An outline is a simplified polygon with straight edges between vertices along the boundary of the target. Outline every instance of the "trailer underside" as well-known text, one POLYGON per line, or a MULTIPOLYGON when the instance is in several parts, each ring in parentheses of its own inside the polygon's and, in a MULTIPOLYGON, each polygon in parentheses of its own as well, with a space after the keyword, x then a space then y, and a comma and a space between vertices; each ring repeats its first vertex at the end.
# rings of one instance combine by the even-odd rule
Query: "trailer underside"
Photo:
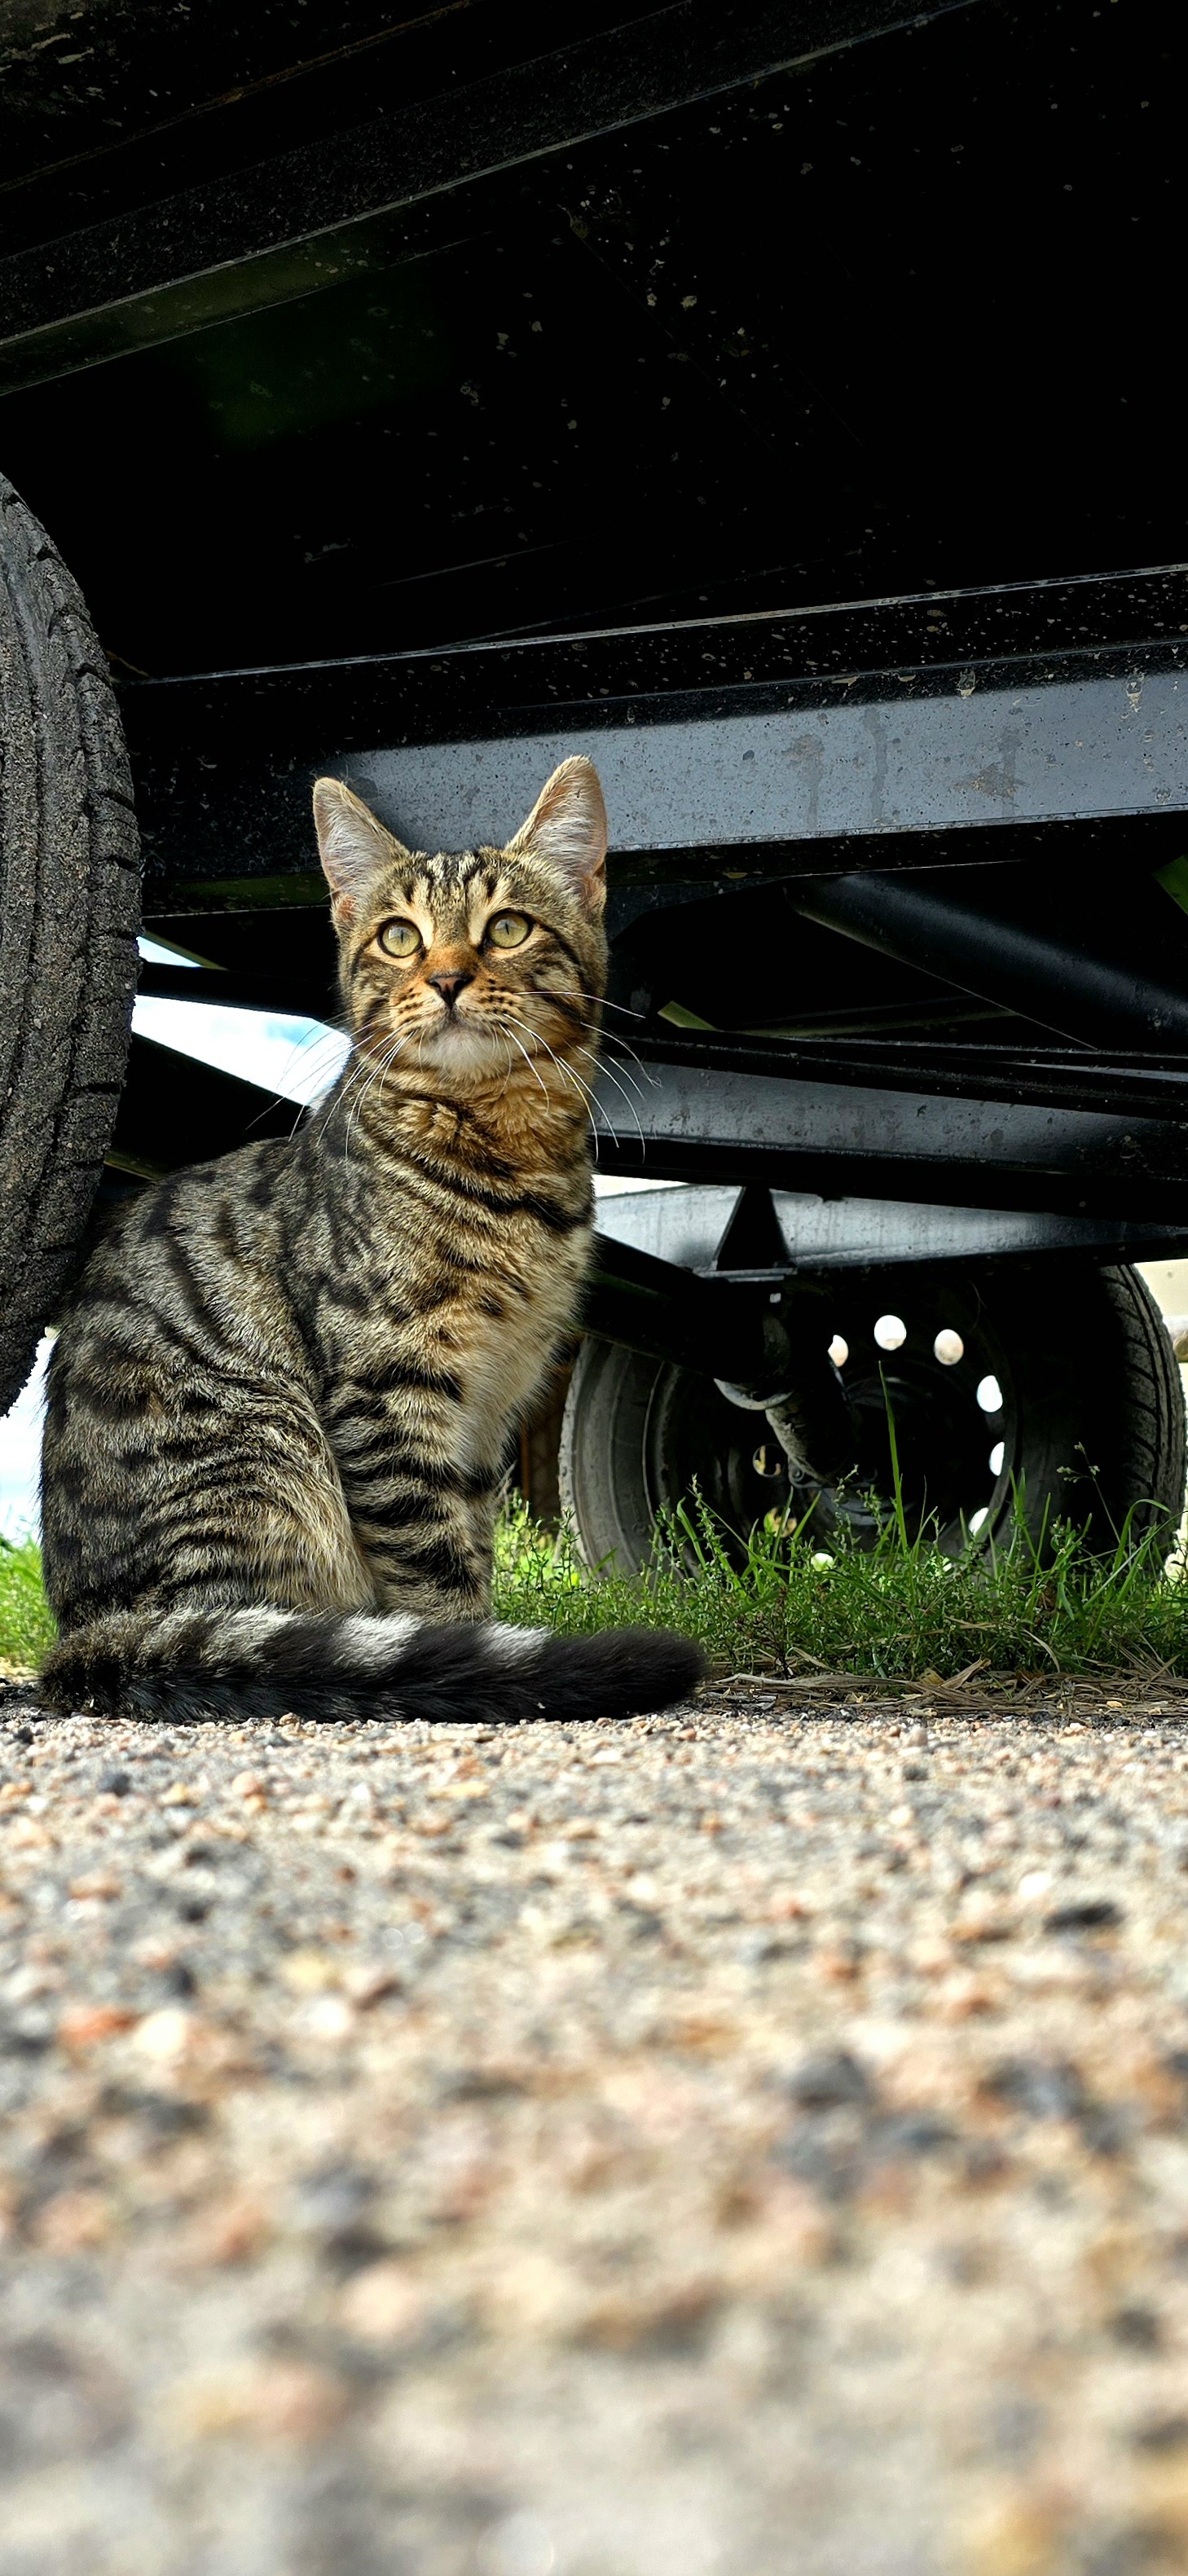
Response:
MULTIPOLYGON (((0 454, 79 577, 119 690, 144 849, 144 927, 179 960, 143 965, 142 994, 333 1018, 333 951, 308 814, 312 778, 339 774, 410 844, 467 847, 514 831, 558 758, 585 749, 601 771, 612 821, 610 1030, 593 1121, 604 1174, 694 1189, 605 1206, 591 1325, 642 1356, 717 1348, 716 1376, 738 1378, 762 1308, 832 1280, 1117 1263, 1188 1248, 1188 581, 1179 460, 1176 32, 1086 0, 1038 13, 1011 0, 772 0, 571 11, 564 46, 544 53, 534 16, 478 0, 404 19, 381 0, 311 1, 298 43, 284 11, 263 6, 246 32, 226 0, 190 24, 144 0, 59 14, 49 1, 15 40, 0 136, 8 157, 0 257, 0 454)), ((138 1035, 108 1163, 114 1189, 292 1124, 293 1106, 138 1035)))

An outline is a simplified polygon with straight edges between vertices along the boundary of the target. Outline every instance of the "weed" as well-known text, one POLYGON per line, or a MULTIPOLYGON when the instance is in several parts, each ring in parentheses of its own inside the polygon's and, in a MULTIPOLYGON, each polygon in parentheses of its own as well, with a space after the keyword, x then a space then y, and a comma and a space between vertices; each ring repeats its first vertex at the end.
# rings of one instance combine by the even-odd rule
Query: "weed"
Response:
POLYGON ((33 1540, 14 1543, 0 1537, 0 1673, 6 1664, 16 1670, 26 1670, 36 1664, 52 1642, 55 1629, 41 1583, 39 1550, 33 1540))
POLYGON ((997 1670, 1114 1669, 1141 1663, 1188 1671, 1188 1594, 1158 1532, 1136 1536, 1132 1519, 1117 1533, 1111 1555, 1095 1554, 1070 1524, 1045 1528, 1041 1543, 1031 1537, 1018 1498, 1008 1541, 989 1548, 971 1541, 957 1558, 942 1552, 928 1532, 910 1533, 901 1510, 887 1515, 871 1550, 834 1533, 827 1549, 814 1546, 810 1524, 758 1523, 745 1540, 733 1539, 702 1505, 684 1506, 657 1530, 651 1565, 642 1577, 621 1576, 611 1565, 587 1574, 567 1531, 553 1539, 518 1506, 503 1521, 497 1550, 496 1613, 505 1620, 582 1632, 628 1621, 674 1626, 698 1637, 716 1667, 790 1673, 807 1667, 894 1677, 953 1672, 981 1662, 997 1670))
MULTIPOLYGON (((611 1563, 590 1572, 581 1562, 572 1532, 548 1533, 515 1501, 504 1514, 497 1537, 493 1611, 502 1620, 582 1634, 624 1623, 675 1627, 698 1638, 717 1670, 765 1670, 783 1675, 814 1668, 901 1679, 966 1669, 1103 1671, 1153 1665, 1188 1673, 1188 1589, 1158 1532, 1138 1537, 1128 1519, 1108 1556, 1093 1552, 1068 1523, 1049 1528, 1035 1541, 1018 1502, 1007 1543, 969 1545, 955 1559, 908 1526, 901 1509, 889 1511, 870 1550, 834 1531, 827 1548, 815 1546, 810 1514, 795 1529, 775 1514, 743 1539, 728 1532, 697 1500, 658 1523, 650 1564, 643 1576, 620 1574, 611 1563)), ((0 1541, 0 1663, 18 1669, 33 1666, 52 1639, 53 1625, 40 1583, 38 1550, 0 1541)))

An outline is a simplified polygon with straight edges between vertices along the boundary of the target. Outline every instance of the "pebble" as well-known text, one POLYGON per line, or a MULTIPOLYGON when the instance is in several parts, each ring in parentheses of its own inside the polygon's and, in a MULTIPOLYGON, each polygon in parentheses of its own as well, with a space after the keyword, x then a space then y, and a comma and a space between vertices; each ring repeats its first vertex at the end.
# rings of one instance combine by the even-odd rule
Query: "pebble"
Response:
POLYGON ((405 2565, 426 2576, 830 2576, 1055 2576, 1185 2564, 1188 2528, 1188 1730, 1174 1711, 1114 1684, 1109 1703, 928 1708, 848 1685, 843 1700, 734 1683, 663 1720, 549 1727, 132 1727, 0 1713, 0 2417, 0 2568, 109 2576, 366 2576, 405 2565))

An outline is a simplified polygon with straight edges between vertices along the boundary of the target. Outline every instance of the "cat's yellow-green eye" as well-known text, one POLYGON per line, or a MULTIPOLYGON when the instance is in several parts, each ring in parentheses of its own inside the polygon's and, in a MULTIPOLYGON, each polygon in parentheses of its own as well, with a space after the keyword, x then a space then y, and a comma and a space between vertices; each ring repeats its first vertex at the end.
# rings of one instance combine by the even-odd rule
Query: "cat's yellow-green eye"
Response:
POLYGON ((502 912, 492 917, 488 924, 485 936, 491 946, 502 949, 511 949, 521 946, 527 938, 533 926, 529 918, 518 912, 502 912))
POLYGON ((378 934, 379 945, 389 955, 403 959, 412 958, 421 948, 423 943, 420 932, 412 921, 397 918, 383 924, 378 934))

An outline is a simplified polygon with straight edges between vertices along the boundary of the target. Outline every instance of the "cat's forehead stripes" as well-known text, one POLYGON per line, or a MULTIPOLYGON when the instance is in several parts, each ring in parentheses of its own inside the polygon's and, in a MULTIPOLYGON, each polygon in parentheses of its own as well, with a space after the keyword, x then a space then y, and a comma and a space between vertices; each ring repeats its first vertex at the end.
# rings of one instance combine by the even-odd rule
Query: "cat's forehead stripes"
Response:
POLYGON ((498 853, 437 854, 429 861, 421 854, 414 854, 414 867, 395 871, 382 890, 380 913, 402 908, 414 920, 426 941, 467 937, 477 946, 492 910, 524 901, 523 889, 498 853))
POLYGON ((516 900, 516 891, 513 878, 505 871, 487 870, 472 880, 466 890, 468 923, 472 938, 478 942, 492 913, 516 900))

